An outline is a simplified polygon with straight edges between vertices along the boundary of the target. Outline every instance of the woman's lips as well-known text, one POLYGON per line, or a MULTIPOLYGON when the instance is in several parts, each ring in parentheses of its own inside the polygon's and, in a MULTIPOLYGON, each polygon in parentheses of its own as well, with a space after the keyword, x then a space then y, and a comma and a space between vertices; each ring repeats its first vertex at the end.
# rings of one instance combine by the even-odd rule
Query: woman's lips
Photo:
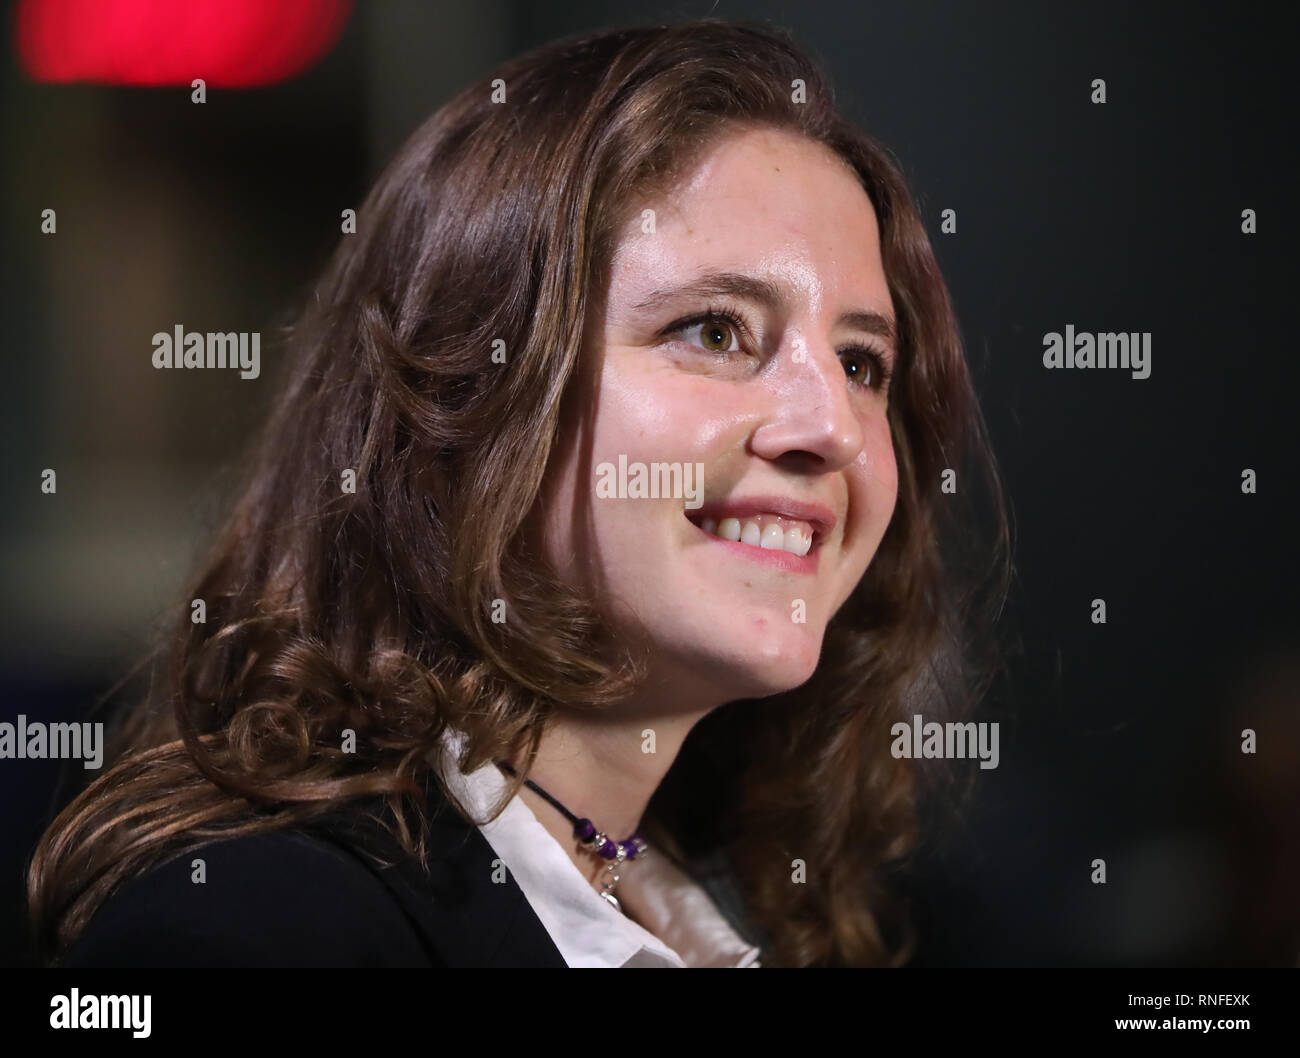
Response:
POLYGON ((800 557, 807 555, 813 543, 814 529, 810 522, 770 513, 759 513, 741 517, 703 518, 698 524, 705 532, 729 541, 737 541, 766 550, 781 550, 800 557))
POLYGON ((817 569, 819 553, 817 528, 809 521, 766 512, 720 518, 700 517, 694 511, 688 519, 712 541, 739 556, 787 571, 810 573, 817 569))

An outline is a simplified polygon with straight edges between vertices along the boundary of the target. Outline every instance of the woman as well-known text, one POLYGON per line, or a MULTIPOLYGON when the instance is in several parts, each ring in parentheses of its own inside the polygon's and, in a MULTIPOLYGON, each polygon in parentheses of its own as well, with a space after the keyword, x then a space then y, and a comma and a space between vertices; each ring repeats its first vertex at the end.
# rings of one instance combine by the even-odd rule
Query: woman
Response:
POLYGON ((1006 518, 949 300, 917 212, 889 155, 835 112, 824 76, 785 36, 764 27, 714 20, 587 34, 510 61, 433 114, 380 177, 292 333, 293 366, 241 495, 165 646, 167 677, 127 716, 120 760, 53 821, 28 872, 31 910, 47 957, 73 965, 872 965, 905 961, 912 934, 892 907, 889 874, 917 844, 925 775, 891 753, 891 724, 917 714, 941 721, 968 710, 987 686, 972 645, 1006 588, 1006 518), (972 535, 956 513, 982 479, 994 500, 992 552, 955 553, 972 535))

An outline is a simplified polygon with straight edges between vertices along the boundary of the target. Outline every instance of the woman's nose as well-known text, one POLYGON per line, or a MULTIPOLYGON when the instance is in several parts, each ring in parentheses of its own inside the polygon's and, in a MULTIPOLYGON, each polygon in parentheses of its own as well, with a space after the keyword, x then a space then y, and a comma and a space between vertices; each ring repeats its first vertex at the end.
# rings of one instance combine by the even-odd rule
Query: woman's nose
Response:
POLYGON ((815 347, 810 343, 798 338, 789 349, 780 351, 776 370, 770 378, 770 411, 751 439, 751 448, 757 455, 776 461, 796 452, 816 458, 821 470, 836 470, 851 463, 863 448, 865 437, 858 411, 854 407, 842 361, 829 343, 815 347))

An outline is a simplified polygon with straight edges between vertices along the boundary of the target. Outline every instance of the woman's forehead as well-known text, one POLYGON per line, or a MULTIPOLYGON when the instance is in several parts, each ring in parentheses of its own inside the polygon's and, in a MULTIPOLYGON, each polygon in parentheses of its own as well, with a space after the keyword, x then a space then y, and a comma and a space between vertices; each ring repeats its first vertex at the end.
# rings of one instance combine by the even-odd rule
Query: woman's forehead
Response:
POLYGON ((698 288, 706 276, 733 276, 735 290, 717 289, 717 295, 745 294, 743 278, 778 289, 780 297, 751 299, 810 304, 828 300, 847 300, 887 307, 888 299, 874 208, 852 173, 824 146, 787 133, 764 130, 720 142, 675 188, 629 212, 614 252, 610 279, 621 300, 642 308, 666 303, 676 289, 687 295, 709 292, 698 288))

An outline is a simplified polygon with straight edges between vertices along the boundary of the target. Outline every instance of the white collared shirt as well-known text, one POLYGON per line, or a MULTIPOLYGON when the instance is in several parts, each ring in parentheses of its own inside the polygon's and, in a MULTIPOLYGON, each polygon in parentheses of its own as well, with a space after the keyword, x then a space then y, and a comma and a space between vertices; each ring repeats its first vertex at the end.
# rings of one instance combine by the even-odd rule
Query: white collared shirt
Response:
MULTIPOLYGON (((627 914, 621 913, 597 893, 556 839, 537 819, 530 807, 517 794, 498 817, 478 828, 513 877, 569 967, 758 967, 760 951, 739 936, 719 911, 706 891, 670 860, 652 848, 646 856, 626 863, 616 893, 627 914)), ((442 771, 444 781, 476 819, 484 819, 507 785, 505 776, 491 763, 467 776, 454 764, 461 735, 448 731, 442 771)))

